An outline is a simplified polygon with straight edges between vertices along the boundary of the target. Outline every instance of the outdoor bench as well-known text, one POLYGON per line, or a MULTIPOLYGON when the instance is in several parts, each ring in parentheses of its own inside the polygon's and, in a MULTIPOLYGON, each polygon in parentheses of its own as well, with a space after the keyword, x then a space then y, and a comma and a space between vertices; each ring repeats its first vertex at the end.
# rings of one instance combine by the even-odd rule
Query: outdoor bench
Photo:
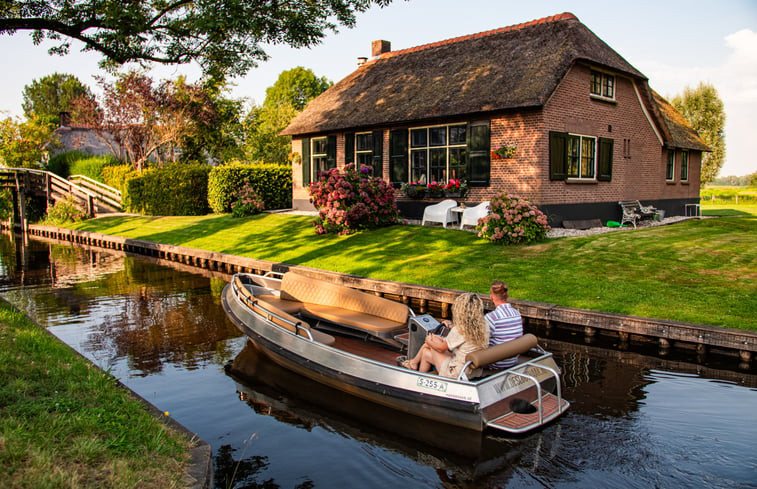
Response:
POLYGON ((625 200, 618 202, 622 209, 621 226, 626 223, 632 223, 635 229, 637 224, 637 220, 653 217, 659 213, 658 209, 657 209, 652 206, 643 206, 639 200, 625 200))

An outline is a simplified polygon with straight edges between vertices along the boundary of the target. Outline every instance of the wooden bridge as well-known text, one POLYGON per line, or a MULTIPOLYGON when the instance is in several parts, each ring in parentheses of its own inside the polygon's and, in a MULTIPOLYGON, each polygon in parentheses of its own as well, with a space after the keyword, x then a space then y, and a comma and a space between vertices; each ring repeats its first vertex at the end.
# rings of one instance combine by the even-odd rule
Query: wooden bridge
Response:
POLYGON ((116 212, 122 212, 122 199, 120 191, 82 175, 71 176, 68 180, 48 171, 20 168, 0 168, 0 188, 12 190, 13 197, 14 222, 26 229, 27 225, 26 197, 45 198, 48 208, 58 201, 73 198, 75 205, 84 211, 90 217, 100 214, 116 212))

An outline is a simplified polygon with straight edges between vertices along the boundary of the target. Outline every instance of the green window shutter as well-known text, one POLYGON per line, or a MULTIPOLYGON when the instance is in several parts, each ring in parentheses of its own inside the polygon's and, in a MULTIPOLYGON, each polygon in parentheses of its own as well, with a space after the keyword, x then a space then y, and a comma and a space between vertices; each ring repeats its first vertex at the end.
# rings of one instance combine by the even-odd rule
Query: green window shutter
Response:
POLYGON ((336 156, 337 148, 336 135, 331 135, 327 137, 326 160, 327 164, 327 168, 336 168, 336 156))
POLYGON ((303 187, 307 187, 311 182, 311 171, 310 148, 310 138, 302 138, 302 177, 303 187))
POLYGON ((373 131, 372 136, 373 151, 372 158, 373 176, 383 179, 383 130, 376 131, 373 131))
POLYGON ((550 180, 565 180, 567 177, 567 153, 568 133, 550 131, 549 136, 550 180))
POLYGON ((490 183, 491 150, 490 137, 490 121, 471 122, 468 126, 468 184, 472 187, 487 187, 490 183))
POLYGON ((408 128, 390 131, 390 179, 392 183, 398 184, 408 182, 408 128))
POLYGON ((614 140, 606 138, 599 138, 599 160, 597 180, 602 181, 611 181, 614 145, 614 140))
POLYGON ((345 165, 355 162, 355 132, 345 134, 345 165))

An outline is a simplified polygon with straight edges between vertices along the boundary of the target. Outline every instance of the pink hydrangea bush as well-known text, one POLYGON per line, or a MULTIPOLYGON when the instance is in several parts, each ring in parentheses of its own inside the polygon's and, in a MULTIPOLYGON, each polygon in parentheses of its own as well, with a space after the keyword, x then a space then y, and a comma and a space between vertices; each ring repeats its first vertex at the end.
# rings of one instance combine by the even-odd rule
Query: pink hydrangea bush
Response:
POLYGON ((548 217, 526 198, 512 197, 505 193, 501 193, 490 200, 490 214, 480 220, 477 226, 478 236, 495 243, 510 244, 526 244, 545 239, 548 231, 552 228, 548 225, 548 217))
POLYGON ((371 176, 372 171, 371 167, 361 166, 358 171, 353 164, 348 164, 341 170, 334 168, 319 175, 319 181, 310 184, 309 190, 311 203, 318 209, 319 215, 314 224, 316 234, 325 234, 331 232, 342 234, 349 234, 357 230, 391 225, 400 222, 399 215, 395 200, 394 190, 391 185, 379 178, 371 176))
POLYGON ((243 217, 255 215, 263 211, 265 207, 264 201, 259 195, 256 190, 253 189, 252 185, 248 182, 236 193, 236 201, 232 203, 231 207, 232 211, 232 217, 243 217))

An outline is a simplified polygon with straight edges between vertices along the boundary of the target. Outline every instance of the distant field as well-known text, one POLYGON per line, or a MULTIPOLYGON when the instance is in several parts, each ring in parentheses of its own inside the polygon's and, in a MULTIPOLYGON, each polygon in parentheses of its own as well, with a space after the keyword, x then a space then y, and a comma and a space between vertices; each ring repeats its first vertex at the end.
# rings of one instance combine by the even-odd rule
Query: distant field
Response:
POLYGON ((757 188, 753 187, 717 186, 706 186, 700 191, 701 202, 713 205, 720 204, 753 204, 757 205, 757 188))

